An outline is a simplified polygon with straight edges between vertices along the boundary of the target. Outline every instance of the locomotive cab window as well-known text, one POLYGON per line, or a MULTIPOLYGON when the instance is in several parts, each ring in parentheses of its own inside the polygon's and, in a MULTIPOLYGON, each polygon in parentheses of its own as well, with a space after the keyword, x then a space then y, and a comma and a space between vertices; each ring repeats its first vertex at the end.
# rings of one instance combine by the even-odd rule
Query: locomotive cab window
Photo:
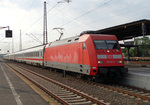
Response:
POLYGON ((86 50, 86 46, 84 42, 83 45, 83 49, 86 50))
POLYGON ((115 40, 94 40, 94 44, 96 49, 118 49, 119 50, 120 49, 119 46, 118 42, 115 40))
POLYGON ((110 49, 118 49, 119 50, 120 49, 119 46, 118 42, 115 40, 106 40, 106 42, 109 50, 110 49))
POLYGON ((94 42, 96 49, 107 49, 107 46, 105 40, 94 40, 94 42))

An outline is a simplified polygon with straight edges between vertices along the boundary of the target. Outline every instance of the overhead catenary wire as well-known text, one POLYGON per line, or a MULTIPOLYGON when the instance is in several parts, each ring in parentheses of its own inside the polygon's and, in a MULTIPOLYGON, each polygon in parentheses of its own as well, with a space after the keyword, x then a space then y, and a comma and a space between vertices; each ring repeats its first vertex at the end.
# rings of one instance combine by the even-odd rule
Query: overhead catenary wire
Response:
MULTIPOLYGON (((29 28, 24 31, 25 33, 28 29, 32 29, 30 28, 32 27, 40 21, 43 17, 43 16, 44 15, 40 16, 37 20, 32 23, 34 24, 31 24, 29 28)), ((55 8, 59 3, 56 3, 54 6, 47 11, 47 14, 55 8)))
POLYGON ((39 38, 38 38, 33 34, 31 33, 31 34, 38 42, 42 43, 41 39, 40 41, 39 38))
MULTIPOLYGON (((86 26, 86 24, 82 24, 81 22, 77 21, 78 19, 94 11, 95 10, 108 4, 112 1, 114 0, 109 0, 105 2, 90 10, 74 18, 70 21, 62 25, 61 27, 65 26, 73 22, 74 21, 76 21, 78 23, 86 26)), ((49 9, 47 13, 48 13, 55 8, 58 4, 59 3, 55 4, 51 9, 49 9)), ((96 27, 91 27, 94 28, 96 27)), ((89 24, 88 26, 90 26, 89 24)), ((65 16, 66 18, 66 15, 65 16)))
MULTIPOLYGON (((63 3, 65 2, 60 2, 62 1, 58 2, 51 8, 47 11, 47 14, 55 8, 58 4, 63 3)), ((37 23, 40 21, 43 16, 42 16, 36 20, 30 27, 31 30, 31 26, 32 27, 37 23)), ((39 39, 37 37, 36 40, 38 39, 38 43, 39 41, 41 43, 39 39)), ((27 31, 26 29, 25 33, 27 31)))
POLYGON ((114 0, 109 0, 100 5, 82 14, 76 17, 70 21, 66 23, 65 23, 62 25, 60 26, 62 27, 69 24, 78 19, 92 12, 97 9, 106 5, 112 1, 114 0))
MULTIPOLYGON (((31 23, 30 30, 31 28, 32 27, 41 20, 43 16, 40 16, 35 22, 34 21, 32 25, 31 23)), ((54 6, 47 11, 47 14, 55 8, 59 3, 57 2, 54 6)), ((33 37, 31 38, 35 40, 40 43, 42 42, 36 37, 36 39, 34 35, 34 39, 33 37)), ((27 29, 23 32, 25 32, 29 29, 27 29)), ((32 35, 33 35, 33 34, 32 33, 32 35)))
MULTIPOLYGON (((96 27, 89 25, 88 25, 77 20, 74 20, 76 23, 81 25, 85 27, 96 28, 96 27)), ((70 20, 73 20, 74 18, 70 16, 65 14, 65 15, 62 16, 70 20)), ((56 9, 55 10, 60 13, 60 11, 56 9)), ((63 10, 63 9, 62 8, 62 10, 63 10)))
POLYGON ((42 44, 42 41, 37 38, 36 36, 31 33, 31 34, 26 33, 26 35, 27 35, 34 40, 39 43, 42 44))

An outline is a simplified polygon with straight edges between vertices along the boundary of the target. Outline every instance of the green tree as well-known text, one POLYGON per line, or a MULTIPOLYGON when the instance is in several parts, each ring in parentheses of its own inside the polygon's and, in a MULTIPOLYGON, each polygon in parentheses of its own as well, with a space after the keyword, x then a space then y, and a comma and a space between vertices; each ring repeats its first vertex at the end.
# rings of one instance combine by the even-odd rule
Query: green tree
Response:
POLYGON ((127 52, 127 48, 121 48, 122 52, 124 57, 127 57, 128 53, 127 52))
POLYGON ((135 55, 135 50, 134 52, 135 49, 134 48, 130 48, 129 53, 131 57, 134 57, 135 55))
POLYGON ((149 52, 150 46, 150 41, 149 37, 142 37, 144 38, 139 38, 135 39, 135 45, 139 46, 137 48, 136 46, 134 53, 135 51, 135 56, 145 57, 149 57, 150 55, 148 52, 149 52))

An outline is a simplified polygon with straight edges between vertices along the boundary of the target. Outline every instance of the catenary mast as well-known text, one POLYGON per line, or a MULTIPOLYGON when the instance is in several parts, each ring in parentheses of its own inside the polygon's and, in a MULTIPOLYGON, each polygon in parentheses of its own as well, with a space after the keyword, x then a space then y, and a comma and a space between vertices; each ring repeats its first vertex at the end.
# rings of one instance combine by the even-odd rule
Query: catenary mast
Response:
POLYGON ((47 14, 46 5, 46 1, 44 1, 44 12, 43 25, 43 45, 47 44, 48 43, 47 30, 47 14))

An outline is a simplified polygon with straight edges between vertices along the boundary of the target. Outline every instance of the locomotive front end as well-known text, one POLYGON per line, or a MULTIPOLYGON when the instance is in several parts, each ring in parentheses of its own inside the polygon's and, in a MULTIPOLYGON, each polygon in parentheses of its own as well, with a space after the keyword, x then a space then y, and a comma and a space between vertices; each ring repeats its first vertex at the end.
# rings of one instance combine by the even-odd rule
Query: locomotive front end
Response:
POLYGON ((115 35, 104 35, 100 37, 96 37, 94 38, 93 36, 93 41, 95 48, 96 55, 97 61, 98 71, 97 75, 101 76, 102 75, 114 77, 114 76, 116 77, 117 76, 121 76, 127 73, 127 68, 124 68, 124 61, 121 49, 117 39, 115 35))

